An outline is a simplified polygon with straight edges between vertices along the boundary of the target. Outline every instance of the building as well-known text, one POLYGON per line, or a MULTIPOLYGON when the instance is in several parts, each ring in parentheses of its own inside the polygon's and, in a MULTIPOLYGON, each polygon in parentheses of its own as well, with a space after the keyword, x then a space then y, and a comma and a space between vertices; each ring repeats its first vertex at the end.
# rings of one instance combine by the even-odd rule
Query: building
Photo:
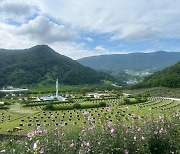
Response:
POLYGON ((55 100, 64 101, 67 99, 64 97, 59 95, 59 89, 58 78, 56 81, 56 95, 54 96, 49 96, 41 97, 37 97, 35 101, 52 101, 55 100))

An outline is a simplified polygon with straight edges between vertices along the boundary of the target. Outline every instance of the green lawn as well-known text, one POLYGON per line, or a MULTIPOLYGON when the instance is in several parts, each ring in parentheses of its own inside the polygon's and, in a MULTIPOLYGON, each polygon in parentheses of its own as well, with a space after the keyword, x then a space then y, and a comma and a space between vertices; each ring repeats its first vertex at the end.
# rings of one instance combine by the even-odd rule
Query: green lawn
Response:
MULTIPOLYGON (((44 111, 39 107, 25 107, 27 108, 22 107, 20 103, 15 103, 11 105, 9 110, 0 110, 0 130, 1 134, 8 134, 7 129, 11 130, 16 127, 22 128, 22 132, 14 132, 14 134, 25 134, 34 129, 39 125, 45 128, 51 129, 55 127, 61 127, 60 124, 65 124, 64 129, 73 128, 76 130, 83 128, 83 125, 88 125, 92 122, 100 125, 105 122, 106 123, 111 120, 113 122, 117 118, 125 119, 132 116, 139 117, 143 118, 144 117, 152 116, 156 117, 160 114, 167 114, 167 115, 171 112, 179 110, 179 106, 177 106, 180 102, 176 101, 175 100, 172 104, 171 100, 150 100, 147 102, 138 104, 130 105, 119 105, 120 102, 122 102, 122 98, 118 98, 120 99, 98 100, 90 101, 78 100, 78 102, 82 102, 83 104, 94 103, 98 103, 102 101, 106 102, 106 104, 111 108, 109 112, 105 107, 101 108, 83 109, 70 110, 62 111, 44 111), (172 108, 170 109, 167 108, 172 106, 172 108), (87 112, 86 116, 83 114, 87 112)), ((130 123, 130 121, 125 121, 126 123, 130 123)))

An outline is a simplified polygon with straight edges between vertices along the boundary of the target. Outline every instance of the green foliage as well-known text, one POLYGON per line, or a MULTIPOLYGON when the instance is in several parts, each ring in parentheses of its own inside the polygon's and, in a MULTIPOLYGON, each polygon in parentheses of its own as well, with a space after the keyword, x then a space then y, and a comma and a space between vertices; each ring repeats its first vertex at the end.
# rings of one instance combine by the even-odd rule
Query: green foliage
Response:
POLYGON ((50 103, 46 105, 45 110, 52 110, 53 112, 54 108, 53 104, 50 103))
POLYGON ((77 103, 75 103, 74 105, 73 103, 73 108, 76 109, 80 109, 81 108, 81 104, 77 103))
POLYGON ((178 62, 178 63, 170 67, 168 67, 161 71, 159 71, 155 73, 154 74, 147 77, 146 77, 144 81, 136 85, 132 86, 132 88, 138 88, 155 87, 160 87, 158 86, 173 88, 179 88, 180 86, 180 62, 178 62))
POLYGON ((130 104, 130 99, 126 98, 123 99, 123 100, 125 104, 130 104))
POLYGON ((9 107, 2 105, 0 105, 0 110, 8 110, 9 108, 9 107))
POLYGON ((5 93, 0 92, 0 98, 1 98, 5 97, 5 93))
MULTIPOLYGON (((130 104, 135 104, 143 102, 146 102, 147 100, 148 99, 140 96, 136 96, 134 99, 134 97, 130 98, 124 98, 123 100, 123 104, 127 104, 125 105, 130 104)), ((121 105, 122 105, 122 103, 118 104, 121 105)))
POLYGON ((54 84, 56 79, 59 78, 59 82, 65 84, 73 84, 71 85, 80 84, 86 84, 99 83, 105 79, 111 79, 112 77, 102 73, 98 73, 98 72, 90 68, 81 65, 77 62, 65 56, 61 55, 57 53, 49 47, 45 45, 39 45, 29 49, 21 50, 0 50, 0 87, 8 85, 18 86, 25 85, 39 84, 42 85, 54 84))
POLYGON ((106 103, 104 102, 100 102, 98 103, 81 103, 83 104, 76 103, 72 105, 67 105, 69 104, 63 105, 56 105, 56 106, 51 103, 47 104, 45 108, 43 109, 46 110, 50 110, 54 111, 57 110, 55 111, 62 110, 67 110, 82 109, 94 108, 105 107, 106 105, 106 103))
MULTIPOLYGON (((125 54, 105 55, 96 56, 83 58, 78 60, 78 62, 79 62, 85 66, 91 67, 91 68, 99 70, 118 71, 132 70, 136 71, 149 70, 153 70, 151 71, 162 69, 166 67, 174 64, 180 60, 180 53, 176 52, 170 52, 172 53, 160 51, 159 52, 147 53, 137 53, 125 54)), ((119 74, 114 74, 115 76, 119 74)), ((121 77, 123 78, 122 74, 121 77)))
MULTIPOLYGON (((177 117, 172 115, 172 119, 170 121, 166 121, 167 117, 163 116, 160 118, 147 117, 142 120, 138 119, 134 119, 133 117, 128 117, 128 120, 132 120, 132 123, 128 124, 127 117, 123 118, 126 122, 126 125, 122 120, 117 119, 113 122, 103 123, 99 126, 96 124, 84 125, 83 130, 77 131, 74 128, 74 127, 67 130, 66 126, 58 127, 53 127, 49 130, 43 127, 39 127, 32 131, 28 133, 28 137, 16 136, 9 135, 8 137, 1 139, 0 150, 1 152, 11 154, 17 153, 26 154, 28 150, 28 154, 43 153, 52 153, 50 154, 65 153, 72 154, 81 153, 85 154, 88 153, 95 154, 100 153, 107 154, 105 153, 128 154, 132 154, 136 153, 143 154, 160 154, 179 153, 180 141, 179 127, 180 123, 177 122, 179 118, 177 115, 177 117)), ((20 128, 14 128, 18 130, 20 128)))
POLYGON ((101 102, 98 104, 102 107, 105 107, 106 105, 106 103, 105 102, 101 102))

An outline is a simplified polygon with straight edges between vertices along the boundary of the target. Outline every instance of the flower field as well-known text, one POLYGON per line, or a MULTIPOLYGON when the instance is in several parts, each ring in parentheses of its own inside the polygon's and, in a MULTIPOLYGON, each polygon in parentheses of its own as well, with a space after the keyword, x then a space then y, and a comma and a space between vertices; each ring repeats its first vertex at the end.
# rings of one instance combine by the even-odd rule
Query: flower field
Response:
POLYGON ((44 111, 42 106, 22 107, 22 110, 32 110, 33 112, 22 113, 11 110, 0 110, 0 115, 1 121, 0 125, 2 137, 1 140, 0 149, 0 153, 68 153, 122 153, 126 154, 137 153, 180 153, 180 136, 179 132, 180 128, 179 115, 179 108, 180 102, 174 100, 156 97, 149 97, 147 101, 142 103, 127 105, 122 103, 124 98, 120 97, 120 98, 92 100, 90 102, 79 99, 74 101, 83 104, 104 102, 106 103, 106 107, 54 111, 44 111))

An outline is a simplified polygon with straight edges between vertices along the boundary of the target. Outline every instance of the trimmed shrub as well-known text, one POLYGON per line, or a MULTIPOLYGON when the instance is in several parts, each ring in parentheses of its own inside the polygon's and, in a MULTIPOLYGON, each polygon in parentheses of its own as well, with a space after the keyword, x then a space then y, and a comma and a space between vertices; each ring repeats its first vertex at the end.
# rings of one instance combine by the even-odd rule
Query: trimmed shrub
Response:
POLYGON ((45 108, 45 110, 54 110, 54 108, 53 104, 47 104, 45 108))
POLYGON ((80 109, 81 107, 82 106, 78 103, 74 103, 76 104, 73 104, 73 108, 76 109, 80 109))
POLYGON ((102 107, 106 107, 106 103, 105 102, 101 102, 98 104, 102 107))

